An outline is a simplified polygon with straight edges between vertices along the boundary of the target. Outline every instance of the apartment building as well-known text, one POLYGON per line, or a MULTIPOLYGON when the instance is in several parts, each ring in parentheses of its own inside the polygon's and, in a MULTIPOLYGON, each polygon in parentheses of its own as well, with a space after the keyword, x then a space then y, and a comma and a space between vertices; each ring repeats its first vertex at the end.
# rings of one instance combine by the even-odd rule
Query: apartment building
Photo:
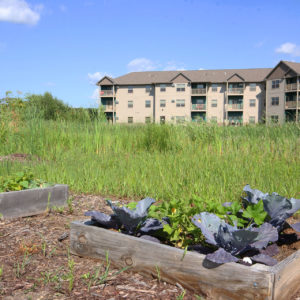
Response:
POLYGON ((281 61, 272 70, 266 77, 266 116, 268 121, 283 123, 285 121, 299 121, 300 100, 299 96, 300 92, 300 63, 281 61))
MULTIPOLYGON (((153 122, 158 123, 192 121, 208 121, 226 124, 238 124, 257 123, 269 117, 274 121, 282 121, 286 119, 286 114, 277 112, 281 109, 290 111, 299 109, 287 108, 278 104, 274 110, 272 97, 283 97, 284 103, 289 102, 288 107, 292 106, 292 100, 284 95, 276 96, 280 93, 288 93, 290 97, 294 96, 295 90, 285 91, 285 84, 274 90, 272 86, 272 81, 281 80, 293 85, 296 77, 297 87, 296 98, 299 90, 299 79, 297 71, 285 68, 286 62, 281 62, 274 68, 210 70, 133 72, 116 78, 104 77, 96 84, 100 87, 100 103, 104 108, 107 119, 114 123, 144 123, 153 122), (281 79, 274 78, 281 75, 281 79), (268 96, 266 96, 266 83, 267 91, 268 96), (281 73, 277 69, 283 70, 281 73), (287 70, 288 74, 283 71, 287 70)), ((300 63, 288 63, 297 65, 298 70, 300 63)), ((291 118, 297 114, 288 114, 291 118)))

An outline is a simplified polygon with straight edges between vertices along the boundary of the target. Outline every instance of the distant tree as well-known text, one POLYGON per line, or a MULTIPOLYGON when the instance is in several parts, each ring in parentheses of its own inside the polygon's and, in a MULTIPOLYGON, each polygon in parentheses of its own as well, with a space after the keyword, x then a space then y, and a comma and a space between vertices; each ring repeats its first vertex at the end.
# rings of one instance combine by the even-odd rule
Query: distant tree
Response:
POLYGON ((42 95, 30 94, 26 96, 27 104, 30 107, 34 108, 38 111, 42 118, 46 119, 47 120, 55 120, 61 117, 61 118, 65 118, 66 114, 70 111, 71 108, 66 104, 62 101, 52 96, 52 94, 48 92, 46 92, 42 95))

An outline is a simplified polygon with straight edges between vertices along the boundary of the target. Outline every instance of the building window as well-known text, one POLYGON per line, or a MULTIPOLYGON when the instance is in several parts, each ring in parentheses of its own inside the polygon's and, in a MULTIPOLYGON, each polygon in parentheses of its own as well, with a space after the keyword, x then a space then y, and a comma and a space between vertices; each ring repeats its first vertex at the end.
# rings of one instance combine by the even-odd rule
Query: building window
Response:
POLYGON ((177 84, 176 87, 176 91, 179 92, 184 92, 185 90, 185 84, 177 84))
POLYGON ((151 117, 145 117, 145 123, 147 124, 151 123, 151 117))
POLYGON ((150 108, 151 106, 151 100, 146 100, 145 102, 145 106, 146 108, 150 108))
POLYGON ((128 93, 133 93, 133 87, 132 86, 128 86, 128 93))
POLYGON ((183 116, 176 116, 176 123, 184 123, 185 119, 185 117, 183 116))
POLYGON ((160 103, 160 107, 166 107, 166 100, 162 100, 161 98, 160 103))
POLYGON ((128 117, 128 123, 133 123, 133 117, 128 117))
POLYGON ((215 116, 213 116, 210 118, 211 122, 216 123, 217 121, 217 117, 215 116))
POLYGON ((279 97, 272 97, 271 100, 271 105, 274 106, 278 106, 279 104, 279 97))
POLYGON ((185 99, 177 99, 176 102, 176 107, 185 107, 185 99))
POLYGON ((250 99, 250 107, 255 107, 256 105, 256 99, 250 99))
POLYGON ((251 124, 255 124, 255 117, 253 116, 249 116, 249 123, 251 124))
POLYGON ((160 92, 165 92, 166 90, 166 84, 160 84, 160 92))
POLYGON ((149 85, 146 86, 146 91, 147 93, 152 91, 152 87, 149 85))
POLYGON ((133 101, 132 100, 128 100, 128 108, 133 108, 133 101))
POLYGON ((279 117, 278 115, 271 115, 271 122, 276 123, 278 123, 279 117))
POLYGON ((211 107, 217 107, 217 99, 213 99, 211 102, 211 107))
POLYGON ((249 84, 250 88, 250 91, 256 91, 256 83, 251 83, 249 84))
POLYGON ((272 89, 279 88, 280 82, 280 80, 273 80, 272 83, 272 89))
POLYGON ((171 103, 175 103, 175 100, 171 100, 171 103))
POLYGON ((218 84, 213 84, 211 85, 212 89, 212 92, 217 92, 218 90, 218 84))

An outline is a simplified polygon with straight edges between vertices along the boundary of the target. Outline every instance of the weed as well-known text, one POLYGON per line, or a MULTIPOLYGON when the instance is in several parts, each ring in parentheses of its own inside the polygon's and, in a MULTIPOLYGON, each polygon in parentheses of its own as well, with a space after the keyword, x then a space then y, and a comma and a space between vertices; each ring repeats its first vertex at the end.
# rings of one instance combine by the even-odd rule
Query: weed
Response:
POLYGON ((18 261, 14 264, 15 272, 16 277, 19 278, 23 275, 25 274, 25 269, 26 267, 29 263, 31 258, 27 252, 25 252, 23 256, 23 258, 21 262, 18 261))
POLYGON ((1 266, 0 269, 0 281, 3 274, 3 266, 1 266))
POLYGON ((73 202, 74 198, 73 197, 69 197, 67 200, 68 209, 70 214, 72 214, 74 209, 73 208, 73 202))
POLYGON ((185 291, 184 289, 180 295, 176 297, 176 300, 183 300, 186 293, 186 289, 185 291))
POLYGON ((158 265, 155 265, 157 277, 159 284, 161 281, 161 274, 160 269, 158 265))

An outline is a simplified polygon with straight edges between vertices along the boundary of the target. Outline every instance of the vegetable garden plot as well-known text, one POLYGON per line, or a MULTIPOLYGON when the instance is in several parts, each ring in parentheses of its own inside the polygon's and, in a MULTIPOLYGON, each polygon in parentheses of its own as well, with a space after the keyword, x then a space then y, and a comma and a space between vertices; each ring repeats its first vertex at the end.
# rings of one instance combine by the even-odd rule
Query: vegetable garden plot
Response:
POLYGON ((274 300, 287 299, 299 288, 300 276, 300 251, 296 252, 273 267, 257 264, 248 267, 237 263, 229 263, 218 265, 207 260, 204 255, 190 251, 185 251, 177 248, 164 245, 132 236, 94 226, 89 226, 90 222, 71 222, 71 253, 76 255, 93 258, 104 259, 107 253, 114 264, 121 267, 129 266, 141 274, 157 276, 170 283, 179 283, 186 288, 211 297, 215 299, 270 299, 274 300))
POLYGON ((52 186, 44 188, 38 188, 15 191, 0 193, 0 214, 5 218, 23 217, 35 215, 42 213, 48 208, 54 207, 54 206, 58 207, 66 205, 68 197, 68 185, 57 184, 52 186))

